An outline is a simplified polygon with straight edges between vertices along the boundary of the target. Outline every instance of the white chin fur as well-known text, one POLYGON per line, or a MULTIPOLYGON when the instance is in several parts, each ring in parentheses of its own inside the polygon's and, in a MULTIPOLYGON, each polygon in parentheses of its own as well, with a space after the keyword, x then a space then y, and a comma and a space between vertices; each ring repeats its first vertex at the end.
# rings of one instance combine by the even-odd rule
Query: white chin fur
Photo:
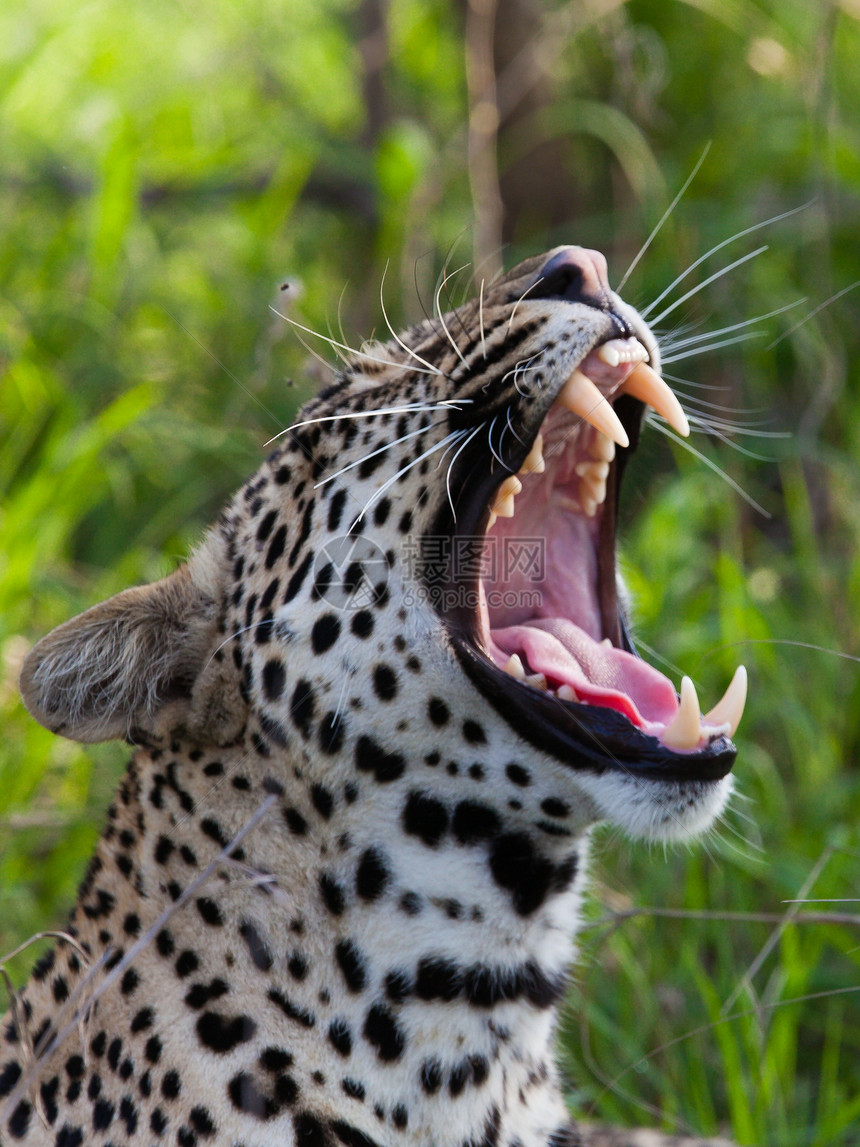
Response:
POLYGON ((631 837, 655 841, 688 841, 708 830, 725 807, 733 788, 733 779, 731 774, 717 781, 648 781, 634 774, 625 774, 618 772, 595 777, 583 776, 577 780, 598 807, 604 820, 620 828, 631 837))

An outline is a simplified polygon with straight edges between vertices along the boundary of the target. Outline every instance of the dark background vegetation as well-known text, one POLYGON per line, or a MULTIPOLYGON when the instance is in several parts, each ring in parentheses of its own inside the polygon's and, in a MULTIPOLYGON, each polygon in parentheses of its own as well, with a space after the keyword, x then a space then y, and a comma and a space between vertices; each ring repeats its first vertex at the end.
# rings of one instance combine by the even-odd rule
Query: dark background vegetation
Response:
MULTIPOLYGON (((354 342, 383 328, 380 282, 396 324, 422 316, 445 260, 452 270, 474 261, 480 278, 520 257, 565 241, 601 247, 617 281, 710 142, 691 186, 634 272, 624 293, 643 306, 701 254, 739 231, 805 204, 803 212, 739 239, 694 269, 683 288, 767 242, 769 249, 697 294, 666 318, 699 334, 798 304, 742 331, 758 337, 674 365, 703 410, 767 437, 694 433, 693 444, 729 478, 652 432, 626 482, 625 560, 643 649, 657 649, 675 680, 690 673, 707 708, 721 693, 738 661, 750 670, 751 702, 739 738, 738 799, 706 847, 668 853, 633 845, 604 832, 596 841, 594 918, 563 1028, 562 1057, 575 1106, 596 1116, 672 1127, 724 1128, 744 1144, 860 1144, 858 289, 813 312, 860 278, 860 2, 858 0, 8 0, 0 8, 0 952, 60 924, 97 835, 126 753, 121 745, 82 748, 39 729, 23 712, 15 686, 18 665, 30 642, 78 610, 173 567, 326 372, 268 306, 290 281, 291 317, 354 342)), ((45 942, 6 966, 16 981, 45 942)), ((454 277, 454 296, 469 289, 472 269, 454 277)))

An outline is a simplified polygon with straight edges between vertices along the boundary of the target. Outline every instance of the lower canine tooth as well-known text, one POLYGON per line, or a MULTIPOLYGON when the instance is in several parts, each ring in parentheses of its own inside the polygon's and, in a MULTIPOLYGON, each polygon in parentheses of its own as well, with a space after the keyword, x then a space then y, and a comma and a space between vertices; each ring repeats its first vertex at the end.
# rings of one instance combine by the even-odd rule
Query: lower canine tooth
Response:
POLYGON ((542 673, 527 675, 524 679, 524 683, 543 691, 547 691, 547 681, 546 676, 542 673))
POLYGON ((747 693, 747 672, 744 666, 739 666, 734 675, 722 699, 704 716, 703 721, 707 725, 714 726, 729 725, 729 736, 733 736, 737 730, 744 710, 747 693))
POLYGON ((643 361, 632 372, 625 381, 622 390, 650 406, 667 421, 669 425, 684 437, 688 437, 690 433, 689 423, 675 394, 660 376, 643 361))
POLYGON ((681 685, 679 709, 672 721, 664 730, 660 739, 669 748, 683 750, 694 749, 701 739, 701 720, 699 704, 694 684, 689 677, 684 676, 681 685))
POLYGON ((629 439, 620 420, 612 407, 592 381, 577 368, 571 375, 559 393, 557 400, 565 407, 622 447, 629 446, 629 439))
POLYGON ((565 684, 560 686, 557 692, 557 696, 564 701, 574 702, 577 701, 577 695, 571 686, 565 684))
POLYGON ((504 668, 504 672, 516 678, 521 679, 525 679, 525 669, 519 656, 513 653, 504 668))
POLYGON ((605 435, 596 430, 592 435, 592 439, 588 447, 588 451, 592 458, 599 460, 610 462, 615 458, 616 451, 614 442, 605 435))
POLYGON ((541 474, 545 472, 545 463, 543 455, 543 438, 539 432, 529 453, 524 461, 519 473, 524 474, 534 473, 541 474))

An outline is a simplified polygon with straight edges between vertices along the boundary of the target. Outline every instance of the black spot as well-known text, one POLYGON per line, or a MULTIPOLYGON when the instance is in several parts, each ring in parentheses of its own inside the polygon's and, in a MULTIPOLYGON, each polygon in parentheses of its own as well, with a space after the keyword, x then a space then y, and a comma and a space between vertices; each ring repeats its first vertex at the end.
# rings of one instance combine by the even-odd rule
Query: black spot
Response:
POLYGON ((428 703, 428 715, 432 723, 438 727, 444 726, 450 718, 450 711, 447 704, 441 698, 433 697, 428 703))
POLYGON ((414 986, 409 974, 404 969, 398 969, 388 973, 385 978, 385 995, 393 1003, 397 1004, 401 1003, 412 993, 414 986))
POLYGON ((507 833, 495 838, 490 855, 490 870, 497 884, 510 892, 514 909, 519 915, 526 916, 535 911, 545 900, 555 873, 554 866, 537 852, 530 838, 525 833, 507 833))
POLYGON ((332 613, 328 613, 319 618, 315 623, 311 632, 311 642, 314 653, 321 654, 330 649, 338 640, 341 630, 341 623, 338 617, 332 613))
POLYGON ((521 787, 528 787, 531 783, 531 775, 527 770, 517 763, 510 763, 506 768, 506 774, 513 783, 521 787))
POLYGON ((67 1123, 60 1131, 56 1138, 54 1147, 79 1147, 83 1142, 83 1133, 78 1129, 73 1129, 67 1123))
POLYGON ((285 547, 287 532, 286 526, 282 524, 274 534, 268 548, 265 560, 265 566, 270 571, 283 554, 285 547))
POLYGON ((372 1006, 367 1015, 363 1031, 365 1038, 376 1050, 378 1058, 383 1062, 392 1062, 401 1058, 405 1045, 405 1038, 392 1012, 384 1005, 377 1003, 372 1006))
POLYGON ((325 714, 320 723, 318 731, 318 737, 320 749, 327 754, 334 755, 341 749, 344 739, 344 719, 341 714, 330 710, 325 714))
POLYGON ((21 1075, 21 1066, 15 1061, 9 1061, 0 1072, 0 1098, 3 1098, 10 1094, 21 1075))
POLYGON ((471 801, 462 801, 455 807, 452 826, 455 837, 461 844, 470 844, 492 838, 500 831, 500 818, 493 809, 479 802, 471 801))
POLYGON ((339 488, 332 496, 329 503, 327 524, 329 531, 334 532, 339 527, 347 495, 347 491, 343 488, 339 488))
POLYGON ((319 879, 319 888, 324 902, 332 915, 338 916, 343 913, 345 906, 345 896, 343 888, 330 873, 322 873, 319 879))
POLYGON ((374 626, 374 616, 367 610, 360 610, 354 614, 351 623, 351 629, 353 634, 362 639, 368 638, 372 633, 374 626))
POLYGON ((452 1067, 449 1078, 449 1092, 452 1098, 454 1098, 461 1094, 469 1077, 469 1068, 468 1061, 461 1061, 452 1067))
POLYGON ((292 576, 287 586, 283 599, 284 605, 293 600, 300 590, 302 586, 313 561, 313 553, 309 552, 295 571, 292 576))
POLYGON ((264 666, 262 673, 262 686, 266 699, 271 702, 275 702, 282 697, 285 686, 286 674, 283 662, 279 659, 270 659, 264 666))
POLYGON ((350 938, 338 942, 335 948, 335 956, 349 990, 354 993, 361 992, 366 985, 367 980, 365 959, 357 946, 350 938))
POLYGON ((307 959, 300 953, 294 951, 288 960, 287 967, 292 977, 298 981, 302 981, 306 978, 309 967, 307 959))
POLYGON ((175 849, 173 842, 166 836, 160 835, 157 841, 153 856, 156 862, 160 864, 165 864, 175 849))
POLYGON ((261 1120, 267 1120, 273 1118, 277 1113, 278 1108, 271 1098, 261 1092, 252 1076, 245 1072, 240 1072, 231 1079, 228 1085, 228 1094, 232 1104, 237 1110, 261 1120))
POLYGON ((442 1081, 442 1070, 441 1063, 435 1059, 425 1060, 421 1067, 420 1080, 422 1088, 426 1094, 431 1095, 436 1093, 440 1088, 442 1081))
POLYGON ((399 778, 405 770, 405 759, 399 754, 395 753, 387 754, 375 740, 367 736, 360 736, 356 744, 355 755, 356 766, 359 771, 373 773, 378 783, 389 783, 399 778))
POLYGON ((51 1080, 42 1083, 39 1092, 42 1104, 44 1114, 49 1124, 53 1125, 58 1117, 59 1111, 56 1099, 59 1088, 60 1079, 55 1075, 51 1080))
POLYGON ((311 788, 311 799, 314 806, 317 811, 323 818, 328 819, 331 815, 334 804, 334 799, 332 794, 326 787, 316 782, 311 788))
POLYGON ((409 795, 402 814, 402 823, 407 834, 416 836, 429 847, 435 847, 446 833, 449 825, 449 815, 445 806, 433 797, 413 791, 409 795))
POLYGON ((264 1049, 259 1058, 259 1063, 266 1071, 273 1072, 280 1072, 293 1065, 294 1057, 291 1053, 281 1048, 272 1046, 264 1049))
POLYGON ((384 857, 377 848, 368 848, 362 855, 359 862, 356 875, 356 887, 359 897, 364 900, 372 902, 382 896, 389 879, 389 871, 384 857))
POLYGON ((415 984, 415 993, 420 999, 427 1000, 440 999, 447 1002, 456 998, 463 991, 463 972, 456 963, 441 957, 427 956, 419 960, 415 984))
POLYGON ((151 1027, 154 1021, 154 1010, 150 1007, 146 1007, 139 1010, 132 1019, 131 1026, 131 1031, 134 1035, 151 1027))
POLYGON ((297 683, 290 702, 290 710, 292 719, 302 735, 306 740, 310 735, 310 727, 314 714, 315 703, 313 689, 307 680, 302 679, 297 683))
POLYGON ((216 1126, 209 1112, 203 1106, 195 1106, 189 1113, 189 1121, 194 1130, 200 1135, 206 1138, 210 1138, 214 1136, 216 1131, 216 1126))
POLYGON ((287 1017, 309 1029, 314 1027, 316 1022, 315 1016, 308 1011, 292 1003, 283 993, 276 989, 271 989, 267 994, 269 1000, 276 1004, 287 1017))
POLYGON ((158 1036, 152 1036, 147 1040, 144 1051, 144 1054, 147 1061, 153 1064, 159 1062, 161 1056, 162 1044, 158 1036))
POLYGON ((542 811, 547 815, 552 817, 561 818, 567 817, 570 812, 570 808, 568 804, 559 798, 551 797, 542 801, 541 806, 542 811))
POLYGON ((256 533, 256 540, 260 547, 268 540, 278 516, 277 510, 272 510, 268 511, 259 524, 256 533))
POLYGON ((398 689, 397 677, 388 665, 380 664, 375 667, 373 673, 373 686, 376 696, 383 701, 390 701, 396 696, 398 689))
POLYGON ((108 1127, 114 1118, 115 1110, 114 1104, 105 1099, 98 1099, 94 1105, 92 1122, 94 1131, 100 1131, 104 1130, 108 1127))
POLYGON ((61 1003, 68 997, 69 993, 68 985, 64 976, 57 976, 52 983, 52 994, 56 1003, 61 1003))
POLYGON ((328 1030, 328 1039, 334 1049, 341 1055, 346 1057, 351 1053, 352 1047, 352 1039, 350 1030, 346 1020, 339 1018, 335 1018, 331 1023, 328 1030))
POLYGON ((17 1105, 9 1120, 7 1125, 10 1133, 15 1139, 23 1139, 27 1132, 29 1127, 32 1110, 31 1104, 25 1100, 21 1100, 17 1105))
POLYGON ((341 1082, 341 1088, 345 1095, 358 1101, 363 1102, 366 1094, 364 1086, 356 1080, 346 1077, 341 1082))
POLYGON ((306 834, 308 826, 304 817, 294 807, 286 807, 283 811, 284 818, 292 834, 296 836, 302 836, 306 834))
POLYGON ((374 522, 376 526, 382 526, 387 519, 391 508, 391 504, 388 498, 383 497, 377 504, 374 510, 374 522))
POLYGON ((196 971, 199 966, 199 960, 195 952, 189 949, 185 949, 180 954, 176 961, 175 965, 176 973, 179 978, 184 978, 196 971))
POLYGON ((260 971, 268 972, 273 964, 273 958, 264 940, 254 925, 249 921, 245 920, 240 925, 239 932, 246 944, 253 963, 260 971))
POLYGON ((481 725, 473 720, 466 720, 463 724, 463 736, 468 743, 473 745, 486 744, 486 735, 481 725))
POLYGON ((196 1028, 199 1039, 203 1045, 220 1054, 226 1054, 240 1044, 252 1039, 257 1029, 256 1022, 247 1015, 227 1016, 214 1012, 205 1012, 198 1019, 196 1028))
POLYGON ((207 925, 215 927, 219 927, 223 925, 223 919, 217 905, 213 900, 203 897, 199 897, 195 902, 200 915, 207 925))
POLYGON ((299 1112, 293 1118, 296 1144, 302 1147, 332 1147, 330 1136, 326 1132, 322 1124, 315 1116, 307 1112, 299 1112))
MULTIPOLYGON (((259 718, 260 724, 262 731, 268 739, 281 748, 287 748, 289 744, 289 739, 286 731, 282 723, 276 720, 266 713, 260 713, 259 718)), ((262 754, 268 756, 268 750, 262 754)))

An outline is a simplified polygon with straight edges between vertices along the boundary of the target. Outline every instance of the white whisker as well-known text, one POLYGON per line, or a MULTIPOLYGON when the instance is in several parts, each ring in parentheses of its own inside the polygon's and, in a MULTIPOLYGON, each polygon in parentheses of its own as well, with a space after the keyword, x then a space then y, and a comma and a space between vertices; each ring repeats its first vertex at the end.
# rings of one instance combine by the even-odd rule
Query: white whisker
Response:
MULTIPOLYGON (((300 323, 279 311, 271 305, 272 312, 298 329, 303 331, 328 343, 335 349, 339 348, 348 352, 350 356, 361 358, 386 366, 404 369, 403 363, 375 356, 359 349, 355 349, 300 323)), ((434 367, 426 370, 418 367, 409 368, 417 372, 437 375, 443 373, 434 367)), ((332 364, 326 364, 330 369, 332 364)))
POLYGON ((710 338, 715 338, 767 320, 785 312, 805 302, 806 298, 801 298, 792 303, 783 306, 768 313, 711 331, 702 332, 696 335, 677 338, 670 335, 665 340, 661 340, 661 345, 664 341, 670 353, 688 346, 704 342, 710 338))
MULTIPOLYGON (((808 203, 782 213, 744 229, 719 243, 697 259, 691 264, 648 305, 641 313, 644 318, 681 282, 694 270, 715 253, 735 241, 765 227, 780 221, 808 208, 808 203)), ((658 317, 655 322, 661 321, 658 317)))
POLYGON ((754 331, 736 335, 730 338, 709 343, 676 354, 670 353, 661 360, 667 364, 678 362, 730 346, 762 338, 765 333, 761 331, 754 331))
POLYGON ((368 454, 346 465, 339 470, 328 475, 316 483, 313 488, 317 489, 336 479, 345 473, 363 464, 366 460, 382 454, 407 441, 424 434, 437 427, 445 424, 442 419, 425 427, 421 427, 389 442, 368 454))
POLYGON ((459 447, 449 462, 446 474, 446 490, 449 504, 455 524, 457 520, 456 513, 453 502, 450 485, 451 473, 458 456, 469 444, 482 429, 483 423, 481 423, 471 431, 459 447))
POLYGON ((388 489, 404 474, 428 457, 450 444, 452 440, 456 440, 467 431, 457 430, 451 432, 442 439, 405 466, 400 469, 377 490, 370 497, 359 514, 354 520, 350 528, 351 530, 358 521, 362 520, 364 516, 373 504, 381 498, 388 489))
POLYGON ((294 430, 313 424, 351 419, 375 417, 387 414, 427 412, 443 409, 459 411, 461 408, 459 404, 471 404, 474 400, 466 398, 443 400, 437 403, 417 403, 357 412, 348 412, 335 415, 317 417, 300 421, 292 424, 267 441, 264 445, 268 446, 284 435, 294 430))
POLYGON ((769 351, 773 349, 778 343, 789 336, 796 330, 832 303, 851 291, 860 286, 860 281, 859 279, 836 293, 813 309, 810 313, 776 339, 765 349, 769 351))
POLYGON ((419 355, 401 339, 399 335, 390 322, 386 311, 384 299, 384 283, 389 264, 386 262, 380 284, 380 304, 385 322, 391 334, 399 346, 412 358, 426 368, 433 374, 442 375, 442 371, 431 363, 419 355))
POLYGON ((616 289, 617 294, 622 291, 628 279, 675 208, 697 174, 710 150, 712 142, 708 141, 699 159, 688 177, 653 229, 626 271, 616 289))
POLYGON ((437 287, 434 298, 434 306, 436 314, 448 341, 463 365, 468 368, 468 364, 462 353, 456 343, 445 321, 440 305, 440 301, 441 293, 451 277, 471 265, 467 263, 458 268, 450 274, 444 272, 437 287))
POLYGON ((740 485, 703 453, 697 449, 690 443, 674 434, 655 417, 648 422, 661 433, 705 464, 709 468, 718 475, 749 505, 768 519, 773 516, 754 500, 740 485))
MULTIPOLYGON (((768 245, 764 245, 745 255, 711 275, 679 298, 652 320, 652 325, 661 322, 673 311, 713 282, 759 255, 768 249, 768 245)), ((641 312, 643 318, 647 316, 658 300, 654 301, 648 308, 641 312)), ((665 297, 666 291, 660 297, 665 297)))

